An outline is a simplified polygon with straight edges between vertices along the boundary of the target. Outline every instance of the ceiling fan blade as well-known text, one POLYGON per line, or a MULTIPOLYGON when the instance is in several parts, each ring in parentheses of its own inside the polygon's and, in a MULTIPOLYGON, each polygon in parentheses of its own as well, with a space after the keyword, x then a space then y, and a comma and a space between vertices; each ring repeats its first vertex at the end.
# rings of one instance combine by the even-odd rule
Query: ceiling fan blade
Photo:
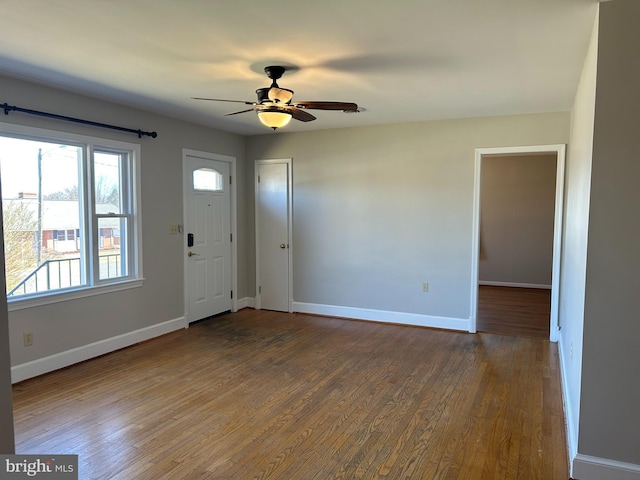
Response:
POLYGON ((255 102, 245 101, 234 100, 220 99, 211 98, 195 97, 190 97, 193 99, 197 100, 216 101, 223 102, 242 103, 248 105, 256 105, 256 103, 255 102))
POLYGON ((315 120, 316 118, 315 116, 307 112, 294 107, 288 106, 285 110, 295 119, 304 122, 309 122, 315 120))
POLYGON ((250 108, 252 109, 247 109, 245 110, 228 113, 223 116, 228 116, 235 115, 243 113, 250 112, 255 110, 255 108, 250 108))
POLYGON ((344 102, 318 101, 295 101, 292 105, 298 108, 307 109, 332 110, 337 110, 347 112, 358 112, 358 105, 354 103, 344 102))

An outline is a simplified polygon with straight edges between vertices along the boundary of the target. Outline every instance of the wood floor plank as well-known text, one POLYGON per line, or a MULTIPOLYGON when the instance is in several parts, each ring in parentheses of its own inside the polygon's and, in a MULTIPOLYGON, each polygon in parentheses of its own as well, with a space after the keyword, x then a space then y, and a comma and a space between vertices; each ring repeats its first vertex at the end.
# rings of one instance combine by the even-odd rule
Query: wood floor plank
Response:
POLYGON ((567 479, 568 475, 556 346, 543 339, 487 334, 471 334, 332 318, 246 309, 239 312, 216 317, 188 328, 13 386, 17 453, 78 453, 81 478, 153 480, 196 479, 430 479, 567 479))

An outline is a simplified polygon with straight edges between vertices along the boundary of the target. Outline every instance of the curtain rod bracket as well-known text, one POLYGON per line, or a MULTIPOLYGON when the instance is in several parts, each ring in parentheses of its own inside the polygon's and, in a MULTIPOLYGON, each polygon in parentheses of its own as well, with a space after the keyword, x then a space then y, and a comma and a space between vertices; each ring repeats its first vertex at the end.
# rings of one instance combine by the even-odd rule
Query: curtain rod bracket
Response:
POLYGON ((138 129, 133 129, 97 122, 71 117, 34 110, 9 105, 5 103, 0 106, 4 110, 4 114, 8 115, 10 111, 14 111, 61 120, 103 128, 106 128, 131 133, 137 134, 139 139, 143 136, 148 136, 152 138, 157 138, 157 132, 148 132, 138 129))

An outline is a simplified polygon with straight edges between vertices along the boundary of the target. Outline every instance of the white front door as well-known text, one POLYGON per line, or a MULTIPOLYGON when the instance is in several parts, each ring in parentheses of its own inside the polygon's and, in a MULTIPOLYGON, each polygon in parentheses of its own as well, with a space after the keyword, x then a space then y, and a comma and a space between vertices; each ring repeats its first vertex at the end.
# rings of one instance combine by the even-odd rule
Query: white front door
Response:
POLYGON ((283 160, 261 160, 256 162, 256 215, 257 299, 256 306, 259 308, 286 312, 290 311, 291 278, 291 159, 283 160))
POLYGON ((183 168, 185 200, 185 218, 184 231, 185 253, 185 299, 186 321, 190 323, 231 309, 231 250, 230 165, 226 162, 185 154, 183 168))

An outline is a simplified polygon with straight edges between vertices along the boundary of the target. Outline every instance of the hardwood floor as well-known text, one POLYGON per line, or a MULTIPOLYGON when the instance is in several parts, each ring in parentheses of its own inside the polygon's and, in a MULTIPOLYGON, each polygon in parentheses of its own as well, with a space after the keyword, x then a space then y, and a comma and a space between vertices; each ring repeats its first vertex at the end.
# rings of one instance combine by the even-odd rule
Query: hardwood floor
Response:
POLYGON ((212 319, 150 341, 14 385, 16 448, 19 454, 78 453, 81 479, 281 479, 285 480, 330 479, 568 479, 568 472, 556 345, 542 339, 463 333, 247 309, 212 319))
POLYGON ((551 304, 551 291, 544 289, 519 288, 483 285, 479 287, 478 300, 477 327, 478 332, 534 337, 549 339, 550 312, 551 304))

